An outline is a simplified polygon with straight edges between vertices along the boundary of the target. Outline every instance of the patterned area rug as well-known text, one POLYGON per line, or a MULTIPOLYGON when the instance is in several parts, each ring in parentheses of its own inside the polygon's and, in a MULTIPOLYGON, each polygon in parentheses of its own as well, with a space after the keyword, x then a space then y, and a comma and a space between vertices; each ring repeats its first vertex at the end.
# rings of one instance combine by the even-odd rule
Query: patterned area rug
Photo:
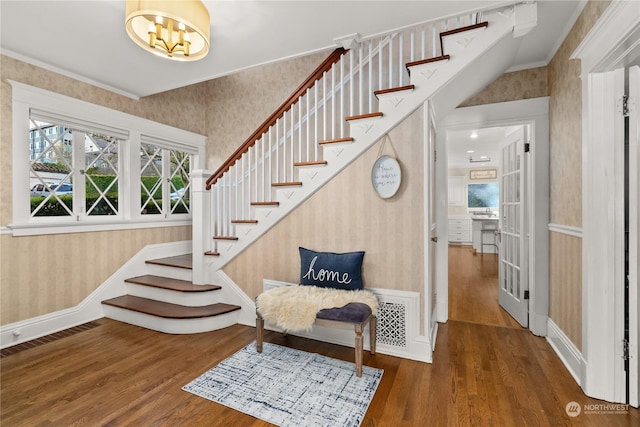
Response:
POLYGON ((366 412, 383 374, 382 370, 364 366, 362 377, 355 377, 355 364, 264 342, 263 353, 257 353, 254 342, 233 355, 185 386, 184 390, 271 423, 282 426, 359 426, 366 412))

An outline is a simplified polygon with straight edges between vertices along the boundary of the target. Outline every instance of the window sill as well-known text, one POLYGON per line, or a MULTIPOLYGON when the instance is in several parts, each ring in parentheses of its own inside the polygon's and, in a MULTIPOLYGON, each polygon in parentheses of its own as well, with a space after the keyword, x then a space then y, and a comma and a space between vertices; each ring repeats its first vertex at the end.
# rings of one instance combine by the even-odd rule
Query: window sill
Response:
POLYGON ((7 227, 2 227, 2 231, 0 234, 10 234, 15 237, 26 236, 79 233, 122 230, 153 228, 163 228, 183 226, 192 226, 192 218, 188 218, 157 221, 159 220, 155 219, 135 221, 101 222, 81 223, 75 222, 69 223, 47 224, 12 224, 7 227))

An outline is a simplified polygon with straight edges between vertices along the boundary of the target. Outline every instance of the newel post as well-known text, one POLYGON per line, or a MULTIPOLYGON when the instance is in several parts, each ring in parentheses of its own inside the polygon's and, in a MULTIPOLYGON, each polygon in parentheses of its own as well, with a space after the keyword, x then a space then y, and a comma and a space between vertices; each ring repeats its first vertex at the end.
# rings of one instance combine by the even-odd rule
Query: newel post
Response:
POLYGON ((192 186, 191 197, 192 219, 192 246, 193 254, 192 273, 193 277, 192 280, 194 284, 205 284, 209 282, 205 266, 205 258, 204 253, 210 249, 210 245, 212 241, 211 220, 211 191, 206 189, 206 181, 212 172, 207 170, 198 169, 191 172, 191 182, 192 186))

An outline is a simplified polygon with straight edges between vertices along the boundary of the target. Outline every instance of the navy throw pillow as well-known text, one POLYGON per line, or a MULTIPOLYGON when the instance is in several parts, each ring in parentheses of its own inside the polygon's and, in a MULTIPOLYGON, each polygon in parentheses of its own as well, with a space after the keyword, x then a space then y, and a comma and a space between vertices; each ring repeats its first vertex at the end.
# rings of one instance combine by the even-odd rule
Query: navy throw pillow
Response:
POLYGON ((363 289, 362 274, 362 265, 365 252, 363 251, 344 253, 318 252, 300 247, 299 248, 301 264, 300 285, 314 285, 320 287, 324 287, 349 290, 363 289))

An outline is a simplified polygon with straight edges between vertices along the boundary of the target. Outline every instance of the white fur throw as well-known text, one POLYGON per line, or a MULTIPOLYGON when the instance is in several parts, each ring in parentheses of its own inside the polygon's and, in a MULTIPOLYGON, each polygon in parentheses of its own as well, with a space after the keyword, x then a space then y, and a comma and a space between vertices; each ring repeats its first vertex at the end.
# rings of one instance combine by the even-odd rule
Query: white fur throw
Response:
POLYGON ((258 312, 266 322, 273 324, 287 331, 297 331, 310 330, 315 320, 317 312, 324 309, 341 307, 349 303, 355 302, 367 304, 371 309, 373 314, 377 315, 378 303, 377 297, 372 292, 364 290, 347 290, 309 286, 292 285, 294 286, 283 286, 267 290, 257 297, 257 308, 258 312))

